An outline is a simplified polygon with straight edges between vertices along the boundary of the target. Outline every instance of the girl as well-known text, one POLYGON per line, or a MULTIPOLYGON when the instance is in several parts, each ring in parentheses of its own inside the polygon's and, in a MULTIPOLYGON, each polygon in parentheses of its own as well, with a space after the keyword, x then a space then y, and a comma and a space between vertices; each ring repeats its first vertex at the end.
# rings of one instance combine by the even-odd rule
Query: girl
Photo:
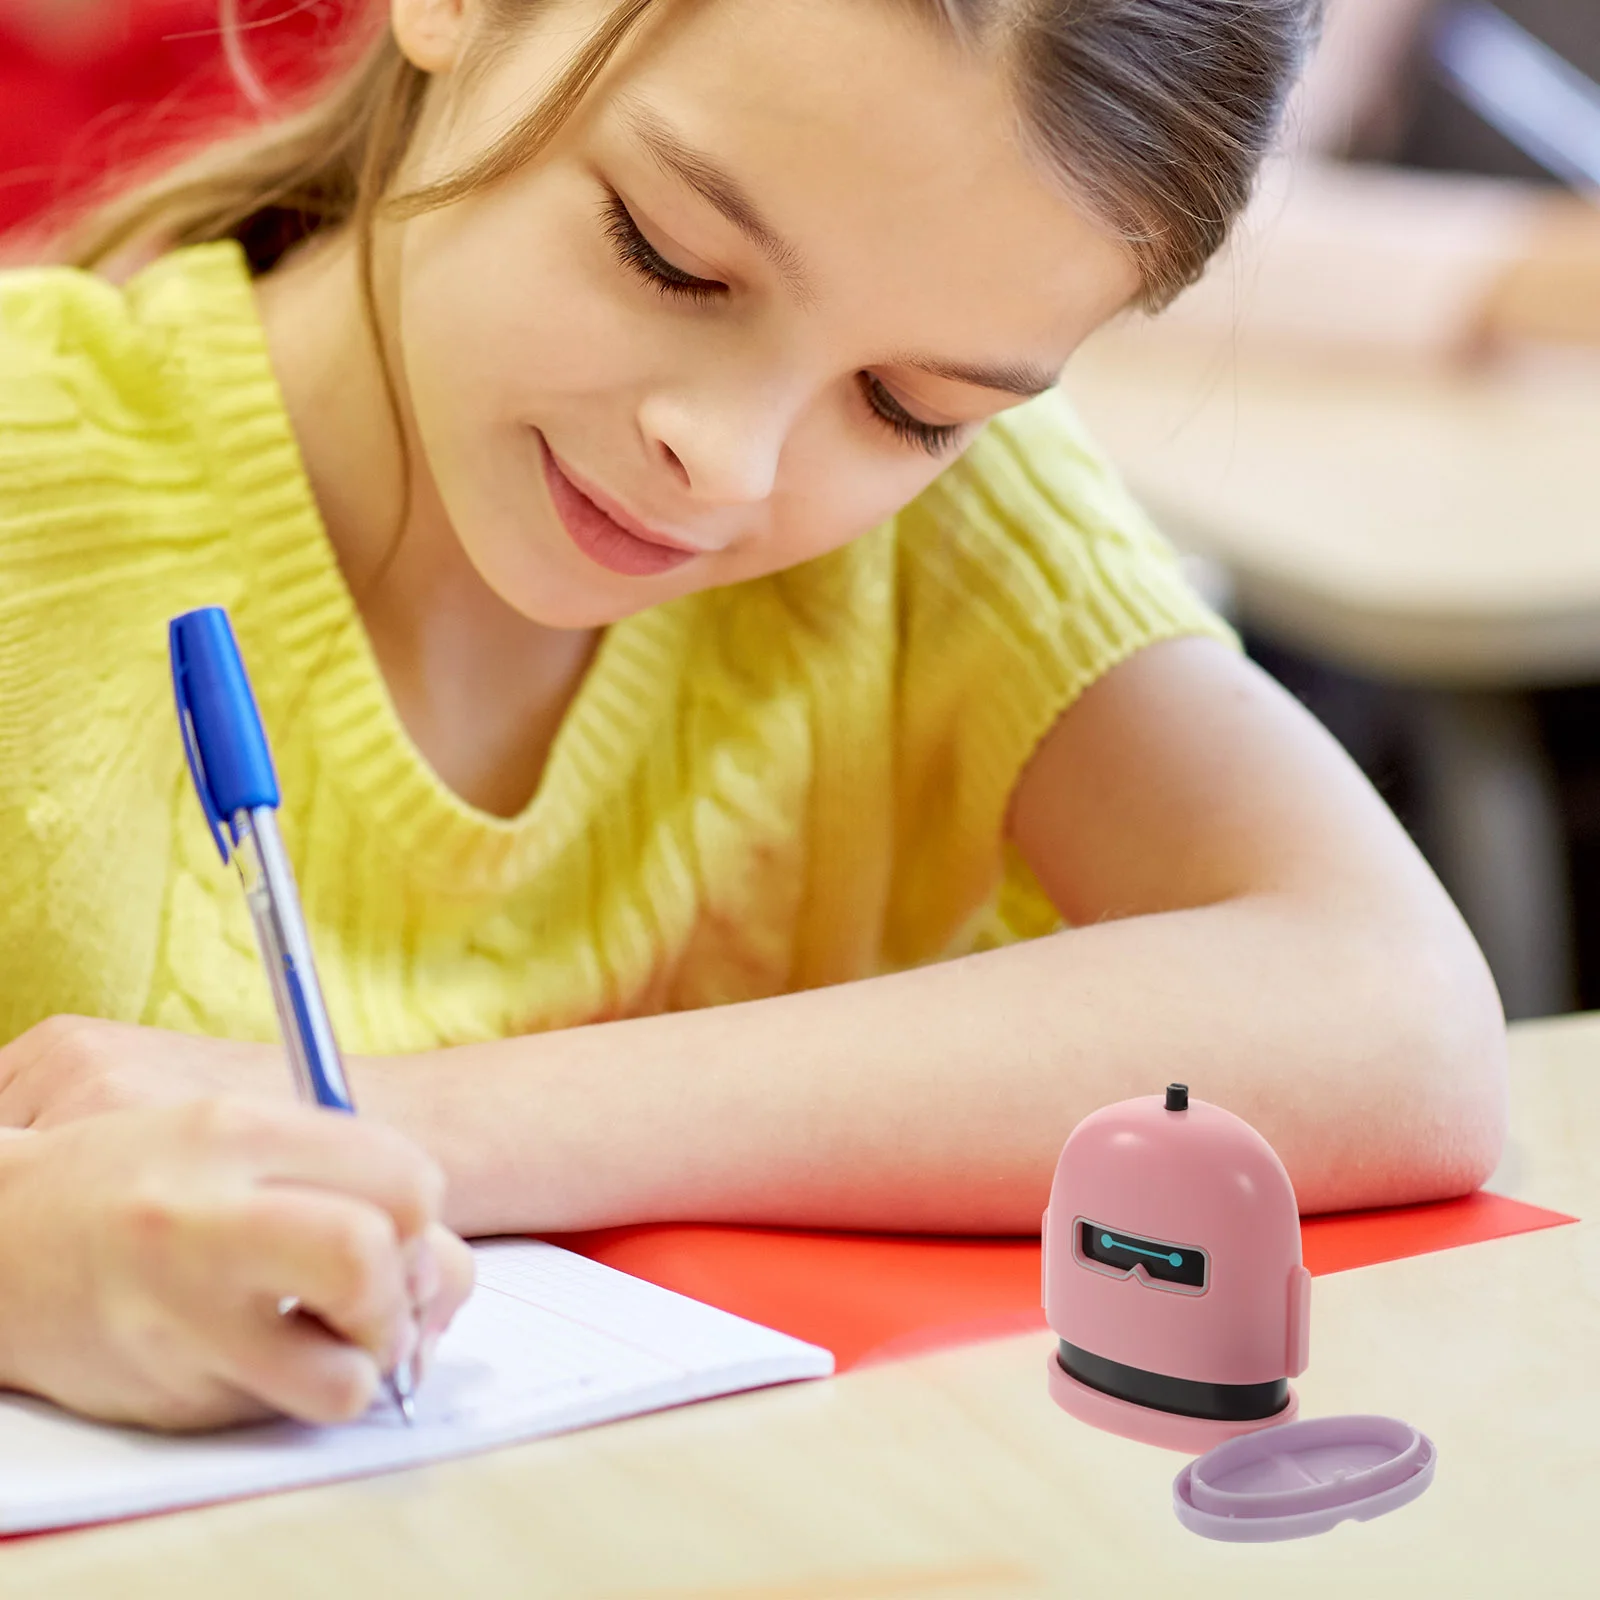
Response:
POLYGON ((37 1128, 152 1099, 287 1092, 245 916, 186 789, 163 662, 165 620, 204 602, 231 607, 283 771, 291 849, 358 1098, 438 1158, 461 1231, 561 1230, 664 1217, 1005 1232, 1034 1228, 1062 1139, 1087 1110, 1178 1076, 1256 1123, 1283 1154, 1306 1210, 1464 1192, 1495 1165, 1504 1121, 1503 1031, 1491 982, 1459 918, 1380 801, 1313 722, 1244 660, 1075 427, 1052 383, 1077 344, 1123 308, 1159 308, 1199 273, 1246 199, 1313 21, 1307 0, 396 0, 373 41, 320 98, 112 205, 78 242, 80 268, 167 252, 120 290, 79 270, 21 271, 0 287, 0 971, 0 1121, 37 1128))

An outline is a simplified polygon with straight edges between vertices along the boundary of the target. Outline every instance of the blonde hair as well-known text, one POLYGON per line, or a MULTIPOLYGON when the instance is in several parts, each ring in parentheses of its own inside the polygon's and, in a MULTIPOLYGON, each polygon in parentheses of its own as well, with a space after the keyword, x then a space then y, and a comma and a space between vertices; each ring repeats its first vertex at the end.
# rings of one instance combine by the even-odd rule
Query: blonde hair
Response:
MULTIPOLYGON (((1012 79, 1026 132, 1039 156, 1124 239, 1141 272, 1143 305, 1156 310, 1197 277, 1244 206, 1320 17, 1320 0, 910 0, 973 45, 993 51, 1012 79)), ((240 241, 257 271, 267 270, 294 244, 318 232, 352 226, 361 242, 369 281, 372 226, 386 205, 403 215, 453 204, 521 169, 547 145, 645 15, 670 0, 618 0, 546 97, 468 168, 401 197, 391 193, 427 96, 429 77, 403 56, 385 22, 358 33, 354 58, 304 104, 278 119, 223 140, 96 208, 64 237, 62 255, 77 265, 96 269, 126 253, 228 239, 240 241)), ((540 0, 485 0, 477 64, 540 9, 540 0)), ((235 0, 221 0, 231 60, 241 60, 235 0)))

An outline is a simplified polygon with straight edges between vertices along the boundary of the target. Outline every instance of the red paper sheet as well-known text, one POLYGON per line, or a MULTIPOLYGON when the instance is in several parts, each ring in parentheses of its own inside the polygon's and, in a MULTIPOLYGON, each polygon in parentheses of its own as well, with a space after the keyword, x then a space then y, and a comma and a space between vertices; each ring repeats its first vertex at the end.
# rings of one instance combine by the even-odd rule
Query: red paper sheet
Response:
MULTIPOLYGON (((1036 1241, 830 1233, 722 1226, 639 1226, 561 1237, 559 1243, 606 1264, 833 1350, 840 1369, 1040 1327, 1040 1247, 1036 1241)), ((1436 1204, 1303 1219, 1304 1261, 1314 1276, 1568 1223, 1572 1218, 1488 1192, 1436 1204)))

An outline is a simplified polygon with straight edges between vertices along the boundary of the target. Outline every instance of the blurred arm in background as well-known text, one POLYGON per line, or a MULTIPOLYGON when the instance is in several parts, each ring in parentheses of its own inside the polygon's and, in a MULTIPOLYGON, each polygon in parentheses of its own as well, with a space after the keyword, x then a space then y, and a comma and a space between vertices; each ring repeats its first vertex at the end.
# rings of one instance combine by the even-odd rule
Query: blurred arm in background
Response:
MULTIPOLYGON (((1284 153, 1269 169, 1256 203, 1230 248, 1172 314, 1170 336, 1223 333, 1243 346, 1268 343, 1331 354, 1451 361, 1528 343, 1600 347, 1600 207, 1594 199, 1544 183, 1379 165, 1376 158, 1405 157, 1428 67, 1432 29, 1451 8, 1447 0, 1331 0, 1324 38, 1290 114, 1284 153)), ((1600 61, 1600 6, 1586 2, 1568 15, 1594 32, 1594 58, 1600 61)))

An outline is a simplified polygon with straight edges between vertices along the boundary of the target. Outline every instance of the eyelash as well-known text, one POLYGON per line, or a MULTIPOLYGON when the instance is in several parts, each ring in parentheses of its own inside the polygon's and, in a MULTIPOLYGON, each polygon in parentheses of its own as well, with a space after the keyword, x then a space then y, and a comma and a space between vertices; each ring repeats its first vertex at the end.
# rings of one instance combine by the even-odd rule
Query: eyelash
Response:
POLYGON ((683 272, 664 259, 644 237, 620 196, 612 194, 605 205, 606 232, 621 263, 646 281, 664 297, 684 299, 696 304, 704 304, 726 293, 727 286, 716 281, 701 279, 683 272))
POLYGON ((964 429, 959 425, 934 425, 909 415, 877 377, 863 373, 860 378, 870 407, 875 416, 902 441, 935 457, 943 456, 956 444, 964 429))
MULTIPOLYGON (((703 306, 727 293, 727 285, 686 274, 664 259, 646 239, 620 196, 612 193, 604 207, 605 231, 621 264, 665 297, 703 306)), ((863 372, 860 382, 869 407, 876 419, 904 443, 939 457, 953 447, 963 430, 960 425, 933 425, 911 416, 877 378, 863 372)))

